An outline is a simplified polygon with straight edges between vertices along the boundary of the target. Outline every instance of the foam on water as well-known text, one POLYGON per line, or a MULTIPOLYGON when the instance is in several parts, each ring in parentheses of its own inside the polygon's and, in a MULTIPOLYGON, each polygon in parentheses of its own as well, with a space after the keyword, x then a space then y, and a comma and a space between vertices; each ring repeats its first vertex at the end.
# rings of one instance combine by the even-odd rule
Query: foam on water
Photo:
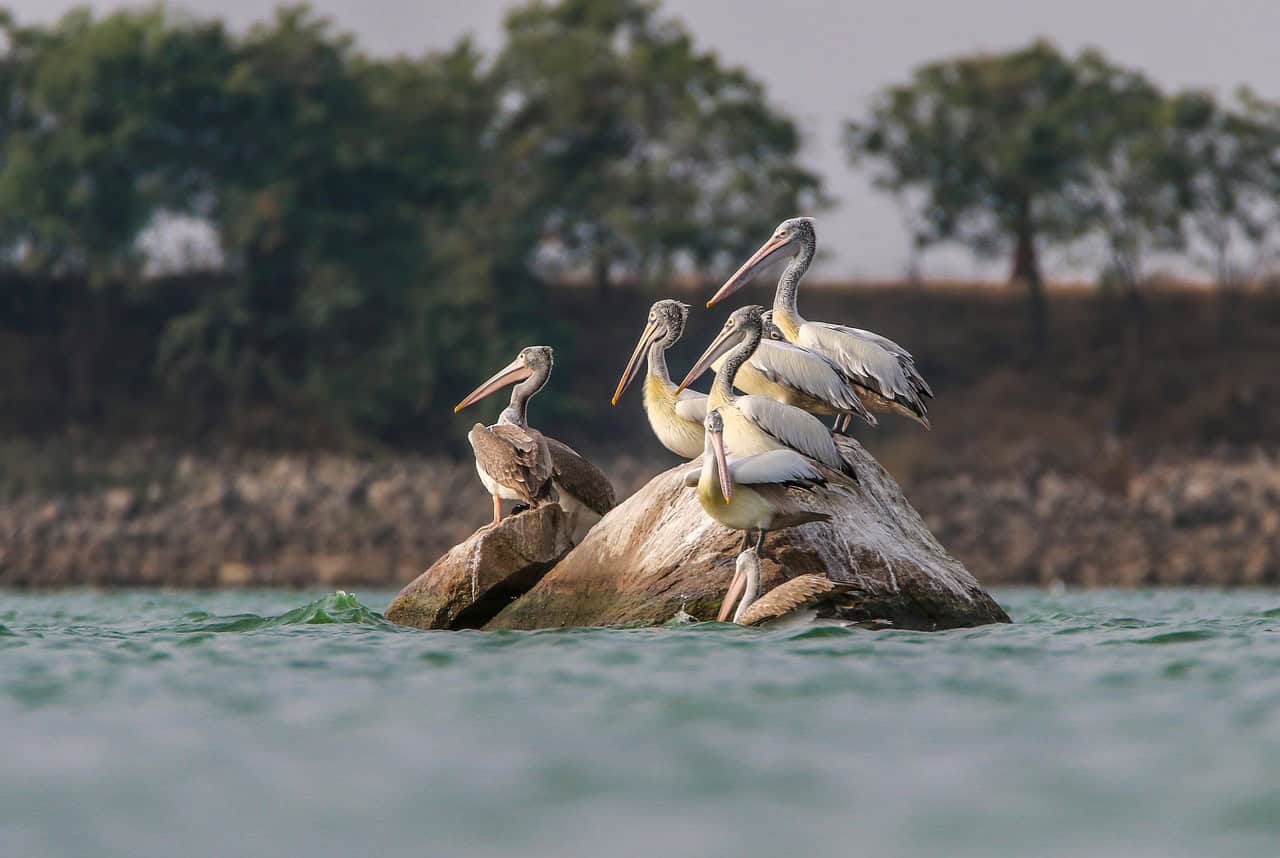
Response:
POLYGON ((238 592, 0 594, 0 855, 209 856, 232 854, 509 856, 676 855, 1110 856, 1271 855, 1280 834, 1280 593, 1008 591, 999 595, 1019 623, 939 633, 829 628, 770 633, 715 623, 673 623, 658 629, 574 629, 533 632, 419 632, 390 625, 373 609, 391 594, 238 592))

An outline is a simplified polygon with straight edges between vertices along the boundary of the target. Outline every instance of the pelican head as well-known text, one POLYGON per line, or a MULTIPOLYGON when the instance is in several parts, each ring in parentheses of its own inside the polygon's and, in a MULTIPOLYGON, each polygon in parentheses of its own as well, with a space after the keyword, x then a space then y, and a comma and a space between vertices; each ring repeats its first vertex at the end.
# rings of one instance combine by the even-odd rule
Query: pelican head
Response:
POLYGON ((651 345, 661 342, 664 348, 669 348, 682 337, 690 308, 688 304, 672 299, 665 299, 655 302, 651 307, 646 326, 634 350, 611 400, 614 405, 638 373, 643 356, 651 345))
POLYGON ((817 244, 813 217, 794 217, 781 222, 772 235, 724 284, 720 289, 707 303, 708 308, 728 297, 744 285, 760 270, 776 259, 788 255, 793 255, 806 246, 811 247, 817 244))
POLYGON ((781 330, 773 321, 773 309, 768 309, 762 315, 762 323, 763 337, 772 340, 785 341, 785 337, 781 330))
POLYGON ((758 340, 762 334, 762 315, 765 309, 758 305, 747 305, 732 312, 722 327, 721 331, 694 365, 679 386, 677 390, 682 390, 705 372, 715 360, 752 336, 758 340))
POLYGON ((719 484, 726 504, 731 502, 733 493, 723 438, 724 422, 718 407, 709 410, 704 421, 705 435, 708 449, 704 451, 704 455, 714 456, 719 476, 719 484))
POLYGON ((744 595, 750 580, 754 577, 758 589, 760 576, 759 557, 757 552, 753 549, 739 553, 735 565, 735 572, 718 613, 717 621, 724 622, 728 619, 735 605, 744 595))
POLYGON ((535 383, 529 386, 528 396, 539 390, 549 377, 553 364, 553 349, 548 346, 532 346, 522 349, 511 363, 496 373, 464 398, 454 409, 455 413, 508 385, 534 379, 535 383))

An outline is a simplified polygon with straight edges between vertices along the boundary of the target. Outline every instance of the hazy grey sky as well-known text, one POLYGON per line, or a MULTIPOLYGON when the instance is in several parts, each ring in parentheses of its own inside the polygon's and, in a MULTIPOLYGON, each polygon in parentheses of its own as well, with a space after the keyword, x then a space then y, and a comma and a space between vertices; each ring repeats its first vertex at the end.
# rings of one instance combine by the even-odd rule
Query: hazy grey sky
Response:
MULTIPOLYGON (((1280 97, 1280 0, 954 0, 668 0, 663 8, 686 23, 701 46, 713 49, 726 61, 746 66, 768 83, 771 96, 801 122, 807 142, 804 158, 825 177, 838 206, 820 219, 821 244, 832 253, 825 270, 828 275, 883 276, 902 272, 906 243, 895 209, 846 166, 837 139, 843 119, 861 113, 878 87, 904 78, 916 64, 952 53, 1017 46, 1038 35, 1048 36, 1070 51, 1093 44, 1117 61, 1141 68, 1165 85, 1203 85, 1225 92, 1244 82, 1271 97, 1280 97)), ((514 3, 497 0, 312 0, 312 5, 359 35, 365 48, 375 52, 417 51, 446 45, 471 32, 484 48, 497 44, 503 11, 514 3)), ((208 15, 222 15, 238 26, 266 16, 274 3, 249 0, 189 0, 168 5, 208 15)), ((7 0, 21 20, 48 20, 79 4, 72 0, 7 0)), ((932 274, 964 276, 978 270, 963 253, 932 253, 927 268, 932 274)), ((102 10, 138 4, 111 0, 88 3, 102 10)))

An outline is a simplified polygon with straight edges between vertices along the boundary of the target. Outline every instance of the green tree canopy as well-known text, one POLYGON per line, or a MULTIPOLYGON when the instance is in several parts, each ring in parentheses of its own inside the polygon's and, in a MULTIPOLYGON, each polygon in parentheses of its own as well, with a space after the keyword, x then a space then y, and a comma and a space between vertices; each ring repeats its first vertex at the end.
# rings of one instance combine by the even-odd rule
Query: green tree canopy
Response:
POLYGON ((1011 278, 1028 284, 1032 342, 1039 348, 1047 339, 1047 322, 1040 257, 1044 241, 1079 238, 1091 225, 1079 206, 1091 166, 1099 163, 1098 141, 1113 139, 1111 105, 1116 98, 1136 103, 1124 112, 1141 111, 1148 87, 1140 76, 1112 66, 1094 51, 1071 58, 1044 40, 1005 54, 978 54, 919 67, 908 82, 886 88, 875 101, 867 120, 848 124, 845 141, 853 162, 873 162, 875 184, 890 191, 916 191, 923 199, 920 238, 927 243, 955 239, 985 255, 1012 253, 1011 278))
POLYGON ((712 53, 699 50, 682 26, 659 15, 656 4, 639 0, 562 0, 556 3, 532 2, 511 12, 506 23, 507 40, 495 67, 504 107, 497 133, 509 169, 505 180, 522 185, 523 202, 546 236, 551 250, 568 266, 589 270, 601 288, 617 278, 654 284, 665 280, 681 263, 697 273, 744 252, 781 217, 813 208, 820 200, 818 179, 796 163, 800 140, 796 126, 769 104, 763 86, 740 69, 725 67, 712 53))

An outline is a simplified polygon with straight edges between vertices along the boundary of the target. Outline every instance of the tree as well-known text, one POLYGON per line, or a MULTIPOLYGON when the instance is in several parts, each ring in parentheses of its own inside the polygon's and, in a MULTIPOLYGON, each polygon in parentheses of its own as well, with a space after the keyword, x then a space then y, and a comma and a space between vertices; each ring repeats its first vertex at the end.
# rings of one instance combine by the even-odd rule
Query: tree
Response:
POLYGON ((507 42, 494 67, 505 108, 499 128, 499 145, 512 167, 507 180, 525 187, 525 209, 548 239, 549 256, 571 269, 587 270, 602 291, 618 278, 657 283, 682 264, 697 273, 750 249, 757 236, 779 219, 819 204, 818 178, 795 163, 800 141, 796 127, 768 104, 762 86, 740 69, 723 67, 713 54, 698 50, 683 27, 658 15, 654 4, 640 0, 562 0, 556 3, 533 2, 510 13, 506 22, 507 42))
POLYGON ((1081 114, 1092 118, 1086 156, 1080 180, 1068 189, 1083 226, 1101 238, 1106 251, 1105 277, 1122 287, 1133 310, 1142 302, 1138 290, 1144 278, 1143 261, 1154 250, 1178 250, 1185 244, 1181 221, 1183 212, 1176 183, 1180 167, 1174 151, 1176 134, 1172 124, 1172 108, 1159 89, 1142 74, 1110 65, 1095 53, 1085 53, 1076 64, 1081 78, 1081 114))
POLYGON ((7 257, 29 271, 87 276, 94 283, 135 273, 141 261, 135 239, 161 208, 186 208, 196 191, 187 155, 206 126, 201 107, 212 102, 231 59, 226 37, 220 23, 172 23, 160 7, 139 11, 121 11, 96 21, 87 9, 75 9, 49 28, 5 26, 7 76, 18 97, 8 99, 7 137, 0 179, 0 208, 7 214, 7 257))
POLYGON ((1245 89, 1237 93, 1237 105, 1222 104, 1208 92, 1191 90, 1177 94, 1172 107, 1176 138, 1175 145, 1181 171, 1180 186, 1190 228, 1198 244, 1199 258, 1223 288, 1235 288, 1263 265, 1280 226, 1280 206, 1277 202, 1277 176, 1280 172, 1280 109, 1245 89))
POLYGON ((1037 351, 1048 342, 1048 319, 1040 255, 1045 240, 1077 238, 1087 228, 1071 192, 1083 181, 1095 129, 1108 118, 1099 105, 1099 91, 1113 84, 1114 70, 1096 54, 1088 53, 1073 61, 1047 42, 1037 41, 1025 48, 1001 55, 981 54, 927 65, 918 69, 907 83, 888 87, 877 98, 866 121, 848 123, 845 141, 852 163, 873 162, 875 184, 896 194, 908 190, 923 191, 924 242, 959 240, 984 255, 1011 253, 1011 280, 1027 284, 1030 340, 1037 351))

